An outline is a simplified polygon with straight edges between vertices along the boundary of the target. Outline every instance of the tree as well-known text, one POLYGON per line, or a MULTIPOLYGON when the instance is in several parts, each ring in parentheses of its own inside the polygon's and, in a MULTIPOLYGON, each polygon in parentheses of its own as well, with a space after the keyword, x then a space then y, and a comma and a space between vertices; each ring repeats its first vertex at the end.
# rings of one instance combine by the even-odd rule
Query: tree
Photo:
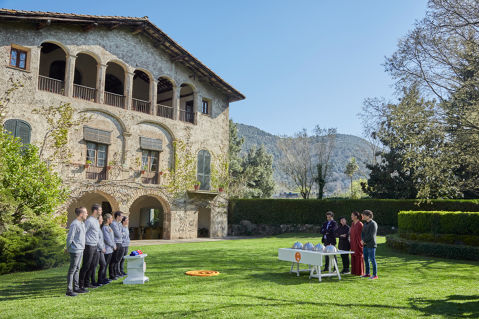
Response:
POLYGON ((353 175, 358 171, 359 167, 354 157, 352 157, 346 166, 345 171, 344 173, 348 176, 350 177, 350 182, 351 196, 352 198, 353 192, 353 175))
POLYGON ((298 188, 303 199, 308 199, 310 195, 312 187, 314 183, 314 170, 315 166, 313 163, 313 149, 306 129, 304 129, 297 133, 292 137, 285 137, 279 140, 278 146, 282 152, 282 157, 280 163, 280 167, 291 180, 294 186, 298 188))
POLYGON ((244 138, 239 138, 236 124, 230 119, 230 127, 229 150, 228 156, 229 160, 229 181, 228 196, 235 198, 270 198, 275 188, 275 183, 273 179, 273 170, 272 166, 273 158, 264 147, 250 149, 244 156, 240 156, 244 138))
POLYGON ((315 133, 315 137, 317 141, 316 145, 316 149, 318 160, 316 167, 317 173, 315 179, 318 186, 318 193, 317 198, 322 200, 324 193, 324 188, 327 182, 329 176, 330 170, 330 158, 335 146, 337 131, 336 129, 322 129, 318 126, 316 126, 314 131, 315 133))
POLYGON ((275 183, 273 179, 273 167, 272 169, 273 156, 266 151, 263 145, 259 148, 253 148, 249 150, 243 162, 243 173, 247 182, 247 188, 245 191, 244 197, 249 198, 270 198, 275 188, 275 183))

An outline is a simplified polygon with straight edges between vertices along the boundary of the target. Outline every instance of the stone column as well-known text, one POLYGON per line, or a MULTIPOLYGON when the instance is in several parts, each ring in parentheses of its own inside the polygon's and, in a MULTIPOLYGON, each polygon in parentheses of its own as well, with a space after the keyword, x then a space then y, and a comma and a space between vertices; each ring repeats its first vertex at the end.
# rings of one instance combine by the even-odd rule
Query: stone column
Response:
POLYGON ((128 72, 126 73, 125 90, 126 109, 131 111, 132 107, 133 87, 133 81, 134 73, 130 72, 128 72))
POLYGON ((32 47, 30 57, 29 65, 29 69, 33 74, 36 80, 35 83, 37 90, 38 88, 38 84, 40 72, 40 64, 41 50, 42 46, 40 45, 41 46, 32 47))
POLYGON ((198 108, 199 100, 198 102, 199 97, 198 93, 196 90, 193 94, 193 113, 195 117, 194 120, 194 124, 197 124, 198 114, 198 108))
POLYGON ((153 80, 150 80, 150 96, 149 96, 151 108, 150 106, 150 114, 155 115, 157 114, 157 81, 153 80))
POLYGON ((65 78, 65 84, 64 82, 65 88, 65 96, 71 97, 73 94, 73 88, 74 76, 75 64, 77 56, 73 55, 69 55, 66 57, 65 78))
POLYGON ((180 100, 179 95, 180 90, 176 85, 174 86, 173 87, 172 99, 173 113, 173 120, 179 120, 179 108, 180 108, 179 104, 180 100))
POLYGON ((97 64, 97 69, 96 94, 97 92, 96 98, 96 102, 102 104, 104 104, 104 97, 106 78, 106 73, 107 65, 105 64, 97 64))

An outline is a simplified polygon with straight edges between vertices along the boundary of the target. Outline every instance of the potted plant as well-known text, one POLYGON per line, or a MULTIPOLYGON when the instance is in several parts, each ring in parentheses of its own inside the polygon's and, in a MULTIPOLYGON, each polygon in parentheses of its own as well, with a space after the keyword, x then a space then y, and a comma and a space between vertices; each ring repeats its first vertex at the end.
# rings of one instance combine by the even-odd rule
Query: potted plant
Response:
POLYGON ((115 161, 109 161, 107 166, 107 170, 111 170, 114 165, 115 167, 116 162, 115 164, 115 161))
POLYGON ((162 176, 163 175, 163 171, 159 171, 159 175, 162 176))
POLYGON ((144 165, 141 170, 141 174, 144 174, 147 170, 148 167, 145 165, 144 165))
POLYGON ((92 161, 91 160, 87 160, 84 165, 84 168, 89 168, 92 163, 92 161))
POLYGON ((195 180, 194 187, 195 191, 198 191, 201 184, 201 182, 197 180, 196 182, 195 180))
POLYGON ((223 192, 224 190, 224 186, 225 188, 224 184, 219 184, 218 188, 219 192, 223 192))

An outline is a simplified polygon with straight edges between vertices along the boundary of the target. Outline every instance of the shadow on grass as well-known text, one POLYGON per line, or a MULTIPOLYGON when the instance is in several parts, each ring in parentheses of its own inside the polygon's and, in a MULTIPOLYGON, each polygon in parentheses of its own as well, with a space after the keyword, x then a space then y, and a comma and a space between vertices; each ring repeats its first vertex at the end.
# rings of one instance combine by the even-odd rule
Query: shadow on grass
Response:
MULTIPOLYGON (((194 310, 190 309, 186 311, 171 311, 155 312, 155 315, 172 316, 190 316, 194 314, 206 313, 212 311, 216 311, 221 309, 226 310, 232 310, 246 307, 250 308, 255 307, 262 308, 267 307, 271 307, 275 309, 280 309, 280 307, 297 306, 314 306, 320 308, 340 307, 349 309, 352 308, 360 308, 369 309, 373 308, 380 309, 387 309, 408 310, 409 308, 405 307, 379 304, 369 303, 362 304, 360 303, 350 303, 346 302, 342 303, 337 302, 319 301, 317 302, 283 298, 276 298, 264 296, 241 294, 222 294, 222 297, 229 297, 235 300, 242 298, 251 299, 250 302, 237 301, 237 303, 225 305, 211 305, 210 303, 192 302, 193 303, 205 305, 205 309, 200 309, 194 310)), ((204 293, 200 296, 218 296, 213 294, 204 293)))
POLYGON ((435 315, 455 317, 472 318, 479 318, 479 295, 451 295, 444 299, 409 298, 412 309, 419 311, 426 315, 430 316, 435 315))
POLYGON ((29 281, 24 281, 20 283, 15 283, 4 285, 0 288, 0 302, 3 301, 33 298, 37 299, 40 298, 49 298, 53 296, 62 296, 61 292, 66 291, 66 274, 62 274, 34 279, 29 281))

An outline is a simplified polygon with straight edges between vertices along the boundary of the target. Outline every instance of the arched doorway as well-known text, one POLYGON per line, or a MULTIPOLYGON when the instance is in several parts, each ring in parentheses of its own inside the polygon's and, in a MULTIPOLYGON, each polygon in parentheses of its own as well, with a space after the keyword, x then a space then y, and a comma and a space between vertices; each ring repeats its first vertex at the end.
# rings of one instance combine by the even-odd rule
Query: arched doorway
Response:
POLYGON ((164 77, 160 77, 158 80, 157 89, 157 115, 163 117, 173 119, 174 117, 174 96, 175 92, 173 84, 168 78, 164 77))
POLYGON ((87 54, 79 53, 76 58, 74 79, 73 90, 73 97, 74 97, 90 101, 96 101, 96 91, 97 71, 97 67, 98 63, 93 57, 87 54))
POLYGON ((93 204, 98 204, 102 205, 103 214, 107 213, 111 213, 118 210, 118 204, 115 199, 111 196, 105 193, 101 192, 90 192, 83 195, 72 202, 69 206, 67 210, 67 225, 70 225, 72 221, 76 218, 75 213, 75 208, 80 207, 86 207, 89 214, 89 216, 91 212, 91 208, 93 204))
POLYGON ((163 224, 165 219, 165 210, 161 201, 156 197, 149 195, 144 195, 136 199, 130 207, 129 224, 130 228, 131 239, 157 239, 164 238, 163 234, 164 232, 163 224))
POLYGON ((192 123, 196 123, 196 119, 195 94, 193 86, 186 84, 182 84, 180 90, 180 112, 179 116, 181 121, 192 123))

